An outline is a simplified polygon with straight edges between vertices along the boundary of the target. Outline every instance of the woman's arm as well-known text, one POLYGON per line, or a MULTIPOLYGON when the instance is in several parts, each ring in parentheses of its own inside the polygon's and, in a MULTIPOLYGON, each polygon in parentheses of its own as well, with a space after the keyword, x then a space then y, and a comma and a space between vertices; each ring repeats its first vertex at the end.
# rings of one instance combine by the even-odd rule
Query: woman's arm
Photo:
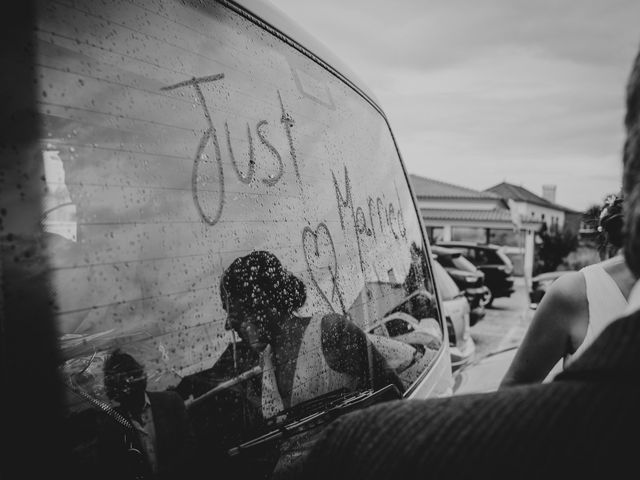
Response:
POLYGON ((561 276, 551 286, 542 299, 512 363, 501 381, 500 388, 521 384, 542 382, 558 361, 574 351, 584 338, 588 324, 588 306, 584 276, 579 271, 561 276))
POLYGON ((337 314, 328 314, 322 318, 322 344, 323 352, 329 366, 336 371, 350 374, 362 380, 364 384, 376 389, 392 384, 398 388, 401 393, 405 390, 401 380, 394 370, 389 366, 386 360, 368 339, 364 331, 344 316, 337 314))

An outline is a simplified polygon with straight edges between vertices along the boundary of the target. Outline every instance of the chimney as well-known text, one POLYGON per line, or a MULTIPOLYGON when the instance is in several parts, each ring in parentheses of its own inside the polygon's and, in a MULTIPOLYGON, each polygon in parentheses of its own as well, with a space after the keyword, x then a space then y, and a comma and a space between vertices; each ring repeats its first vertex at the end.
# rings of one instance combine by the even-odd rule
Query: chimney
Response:
POLYGON ((543 185, 542 190, 543 188, 543 192, 542 197, 546 200, 552 203, 555 203, 556 191, 556 185, 543 185))

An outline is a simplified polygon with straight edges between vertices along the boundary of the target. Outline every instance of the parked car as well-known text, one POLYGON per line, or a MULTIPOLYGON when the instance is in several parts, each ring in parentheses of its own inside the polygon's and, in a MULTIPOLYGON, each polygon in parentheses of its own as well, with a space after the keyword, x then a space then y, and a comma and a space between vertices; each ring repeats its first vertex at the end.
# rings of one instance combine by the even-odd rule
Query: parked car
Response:
POLYGON ((460 290, 454 281, 444 268, 437 261, 433 263, 434 275, 441 298, 444 305, 449 341, 452 368, 454 371, 471 361, 475 352, 475 343, 471 335, 470 328, 470 308, 469 303, 463 291, 460 290))
POLYGON ((565 271, 555 271, 542 273, 532 278, 529 291, 530 307, 535 309, 538 305, 553 282, 563 275, 567 273, 573 272, 573 270, 567 270, 565 271))
MULTIPOLYGON (((2 116, 7 141, 3 142, 0 197, 0 260, 4 362, 11 367, 12 390, 41 410, 24 412, 22 432, 36 432, 39 443, 68 449, 55 460, 69 469, 60 475, 90 478, 104 463, 97 464, 97 429, 105 423, 116 429, 134 427, 114 409, 105 387, 104 362, 118 348, 145 366, 148 390, 178 392, 187 408, 199 443, 196 460, 244 479, 269 478, 276 471, 286 477, 289 460, 303 454, 308 440, 339 414, 392 398, 415 399, 450 395, 453 384, 450 347, 461 360, 469 355, 468 309, 456 293, 439 292, 419 210, 387 116, 372 92, 349 68, 271 4, 257 0, 215 1, 52 2, 40 0, 24 8, 26 25, 16 25, 9 36, 4 69, 12 75, 2 116), (280 280, 254 287, 274 291, 282 308, 293 309, 300 321, 279 331, 293 340, 285 361, 243 338, 228 326, 229 292, 221 281, 228 267, 252 252, 265 250, 278 259, 265 261, 280 280), (364 339, 380 321, 398 349, 393 365, 401 374, 400 390, 394 379, 380 387, 376 373, 380 358, 364 339), (352 335, 321 336, 326 323, 352 335), (286 369, 284 385, 269 364, 286 369), (316 343, 330 336, 328 354, 316 343), (429 345, 415 339, 431 331, 429 345)), ((256 319, 273 318, 273 306, 245 295, 245 306, 256 319)))
POLYGON ((436 245, 451 248, 455 248, 461 251, 463 255, 485 274, 485 285, 490 289, 490 297, 487 299, 486 306, 491 306, 495 298, 504 297, 508 297, 514 292, 513 265, 501 246, 490 244, 483 244, 475 242, 455 241, 438 241, 436 245))
POLYGON ((485 316, 486 312, 485 306, 490 298, 490 291, 484 282, 485 274, 463 256, 460 250, 453 249, 434 245, 431 248, 431 252, 438 263, 443 266, 459 288, 464 291, 471 309, 470 321, 472 326, 485 316))

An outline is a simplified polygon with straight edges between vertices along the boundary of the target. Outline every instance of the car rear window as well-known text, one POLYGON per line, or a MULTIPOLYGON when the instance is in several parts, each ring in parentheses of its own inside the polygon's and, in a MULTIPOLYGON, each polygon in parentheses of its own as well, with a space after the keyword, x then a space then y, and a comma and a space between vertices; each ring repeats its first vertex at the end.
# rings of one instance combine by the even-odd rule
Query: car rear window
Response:
MULTIPOLYGON (((40 114, 43 119, 40 149, 44 166, 44 237, 37 244, 55 298, 69 430, 76 463, 90 465, 95 453, 94 431, 100 414, 113 421, 104 372, 106 359, 116 349, 134 357, 145 369, 150 392, 176 391, 185 402, 205 451, 226 455, 268 430, 301 415, 326 408, 339 395, 376 388, 376 379, 365 374, 381 366, 370 363, 375 347, 367 343, 368 356, 353 364, 348 353, 356 348, 342 332, 383 332, 376 327, 391 312, 402 312, 443 332, 420 223, 394 141, 384 116, 358 92, 300 50, 238 10, 213 2, 158 2, 41 2, 37 38, 40 114), (279 364, 266 362, 232 327, 230 286, 222 279, 232 269, 236 275, 235 291, 252 291, 241 300, 255 308, 236 321, 245 326, 247 315, 260 316, 282 304, 306 325, 318 326, 315 334, 305 329, 304 342, 323 338, 289 362, 292 396, 266 395, 279 364), (325 382, 314 366, 326 360, 330 348, 341 380, 325 382), (269 272, 266 283, 254 286, 259 269, 269 272), (322 330, 328 319, 342 318, 334 330, 322 330), (419 292, 419 301, 406 302, 406 298, 419 292)), ((433 365, 434 354, 410 373, 398 371, 401 392, 408 393, 433 365)), ((275 468, 274 456, 260 451, 246 461, 269 472, 275 468)), ((450 297, 451 283, 444 278, 442 291, 450 297)), ((442 351, 442 342, 430 342, 427 349, 442 351)))
POLYGON ((473 250, 474 260, 477 265, 487 265, 498 264, 500 265, 505 263, 499 251, 491 249, 479 248, 473 250))
POLYGON ((509 267, 513 267, 513 264, 509 256, 501 249, 496 252, 498 256, 505 265, 509 267))
POLYGON ((438 255, 438 261, 442 266, 447 267, 453 268, 465 271, 473 272, 477 271, 477 267, 461 254, 455 254, 453 255, 438 255))

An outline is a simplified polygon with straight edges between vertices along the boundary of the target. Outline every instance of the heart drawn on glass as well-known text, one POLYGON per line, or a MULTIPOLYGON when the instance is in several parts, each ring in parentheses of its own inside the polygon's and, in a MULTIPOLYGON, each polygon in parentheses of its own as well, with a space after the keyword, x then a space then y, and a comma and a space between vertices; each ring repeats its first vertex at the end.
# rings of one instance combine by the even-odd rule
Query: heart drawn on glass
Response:
POLYGON ((334 302, 336 297, 344 314, 345 311, 343 300, 337 285, 337 275, 338 265, 337 256, 334 243, 328 228, 325 223, 319 223, 315 230, 309 227, 304 227, 302 234, 302 240, 304 255, 311 281, 329 307, 335 312, 334 302))

